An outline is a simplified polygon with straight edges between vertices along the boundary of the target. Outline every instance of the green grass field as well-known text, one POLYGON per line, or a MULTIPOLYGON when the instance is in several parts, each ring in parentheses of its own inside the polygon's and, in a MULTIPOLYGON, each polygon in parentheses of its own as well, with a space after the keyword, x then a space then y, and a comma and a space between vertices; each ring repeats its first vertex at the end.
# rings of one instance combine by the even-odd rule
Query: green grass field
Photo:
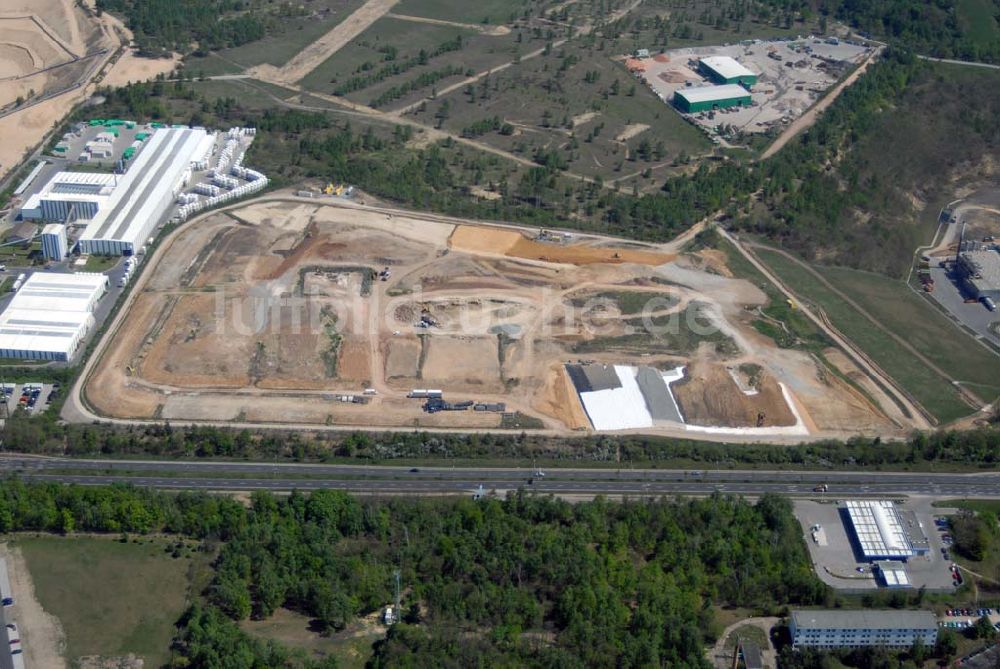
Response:
MULTIPOLYGON (((936 419, 944 423, 969 415, 972 411, 946 379, 931 370, 917 357, 881 330, 804 268, 779 253, 758 250, 758 256, 802 298, 822 308, 836 328, 849 338, 914 397, 936 419)), ((911 302, 909 290, 904 284, 869 274, 843 270, 823 270, 831 275, 831 283, 840 282, 839 289, 848 293, 872 313, 877 313, 886 328, 907 339, 921 353, 946 370, 975 376, 977 382, 990 383, 989 370, 997 370, 997 359, 948 322, 941 323, 942 316, 918 297, 911 302)), ((990 386, 976 385, 976 391, 988 391, 990 386)))
POLYGON ((1000 28, 995 17, 997 9, 996 4, 988 0, 958 0, 956 7, 957 20, 962 32, 966 34, 971 41, 980 46, 987 46, 996 42, 1000 37, 1000 28))
POLYGON ((526 9, 532 11, 535 15, 539 14, 539 4, 543 6, 557 4, 551 0, 541 3, 530 0, 476 0, 472 2, 465 0, 404 0, 392 9, 394 13, 472 24, 491 24, 495 25, 509 23, 511 19, 520 17, 526 9))
POLYGON ((880 322, 892 331, 905 336, 906 340, 934 363, 950 372, 956 378, 988 402, 1000 396, 1000 357, 978 345, 931 304, 908 288, 904 283, 881 275, 842 268, 820 268, 821 273, 842 291, 847 293, 868 312, 876 315, 880 322))
POLYGON ((276 642, 288 647, 303 650, 312 658, 336 657, 337 666, 346 669, 363 669, 373 653, 372 644, 384 636, 379 628, 363 629, 356 625, 332 636, 323 636, 311 630, 309 617, 286 609, 279 609, 267 620, 244 620, 240 625, 243 630, 261 639, 276 642))
POLYGON ((200 554, 173 559, 164 549, 169 543, 163 540, 143 538, 141 544, 120 542, 113 538, 61 537, 25 538, 16 540, 25 557, 34 585, 36 596, 45 610, 59 618, 66 635, 66 655, 71 664, 75 658, 85 655, 121 656, 130 652, 142 656, 149 667, 158 667, 169 661, 169 647, 175 624, 187 604, 192 564, 203 564, 207 559, 200 554))
POLYGON ((447 70, 453 73, 430 84, 421 86, 380 107, 384 109, 396 109, 432 96, 436 92, 460 80, 470 72, 480 72, 513 60, 518 54, 541 47, 543 43, 527 35, 519 45, 515 35, 492 36, 462 27, 426 24, 386 17, 377 21, 357 38, 311 72, 300 83, 307 89, 332 94, 354 77, 371 77, 384 68, 399 66, 423 53, 427 55, 426 62, 369 82, 361 88, 344 92, 344 97, 357 103, 370 104, 388 90, 416 81, 419 77, 447 70), (434 55, 434 51, 443 44, 454 41, 458 37, 462 38, 463 48, 434 55), (390 59, 384 50, 391 47, 397 50, 390 59))

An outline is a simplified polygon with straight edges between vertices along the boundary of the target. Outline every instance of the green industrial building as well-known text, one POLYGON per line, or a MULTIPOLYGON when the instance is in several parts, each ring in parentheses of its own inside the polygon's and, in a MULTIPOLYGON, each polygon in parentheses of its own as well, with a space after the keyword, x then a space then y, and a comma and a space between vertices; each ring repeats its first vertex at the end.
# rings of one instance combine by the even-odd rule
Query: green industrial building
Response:
POLYGON ((744 87, 734 84, 726 85, 679 89, 675 91, 673 101, 675 105, 682 113, 695 113, 738 106, 751 106, 751 95, 744 87))
POLYGON ((739 84, 749 89, 757 82, 757 75, 734 59, 727 56, 713 56, 699 59, 699 69, 702 74, 708 77, 717 84, 739 84))

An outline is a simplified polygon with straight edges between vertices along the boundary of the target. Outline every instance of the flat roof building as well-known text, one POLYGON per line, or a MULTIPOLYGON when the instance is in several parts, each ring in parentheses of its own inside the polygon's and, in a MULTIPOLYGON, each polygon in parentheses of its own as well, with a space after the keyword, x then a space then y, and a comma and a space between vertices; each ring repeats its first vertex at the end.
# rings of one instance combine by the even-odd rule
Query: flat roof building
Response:
POLYGON ((847 518, 864 559, 871 561, 891 559, 904 560, 912 556, 923 555, 929 553, 929 542, 914 514, 899 509, 891 500, 852 500, 844 503, 840 508, 846 513, 847 518))
POLYGON ((42 249, 43 255, 47 260, 59 261, 66 257, 68 250, 66 228, 63 224, 51 223, 44 227, 41 234, 42 249))
POLYGON ((968 290, 978 299, 989 298, 995 301, 1000 300, 1000 250, 994 249, 981 249, 983 250, 963 251, 958 255, 958 266, 963 282, 968 290))
POLYGON ((752 103, 750 93, 742 86, 735 84, 711 86, 677 89, 674 94, 674 103, 683 113, 694 113, 737 106, 748 106, 752 103))
POLYGON ((77 172, 58 172, 36 193, 30 196, 21 209, 22 218, 28 220, 32 219, 61 222, 71 222, 79 220, 90 220, 97 216, 100 210, 108 205, 120 176, 115 174, 107 173, 77 172))
POLYGON ((109 206, 90 222, 78 241, 81 254, 128 255, 133 253, 143 244, 174 200, 176 194, 190 175, 192 160, 201 157, 208 133, 202 128, 164 128, 155 131, 132 161, 129 170, 120 178, 109 206))
POLYGON ((930 611, 880 610, 793 610, 790 615, 789 626, 793 648, 850 648, 868 646, 895 647, 910 647, 918 637, 926 647, 932 647, 936 642, 938 626, 935 615, 930 611))
POLYGON ((107 290, 108 278, 104 274, 90 273, 67 274, 36 272, 25 280, 24 284, 11 300, 6 310, 0 314, 0 357, 22 359, 65 361, 72 360, 85 336, 94 325, 93 309, 107 290))
POLYGON ((876 561, 874 565, 879 582, 886 588, 911 588, 912 584, 905 570, 905 565, 899 561, 876 561))
POLYGON ((712 56, 699 59, 699 71, 710 78, 717 84, 740 84, 748 88, 752 87, 757 81, 757 75, 734 59, 727 56, 712 56))

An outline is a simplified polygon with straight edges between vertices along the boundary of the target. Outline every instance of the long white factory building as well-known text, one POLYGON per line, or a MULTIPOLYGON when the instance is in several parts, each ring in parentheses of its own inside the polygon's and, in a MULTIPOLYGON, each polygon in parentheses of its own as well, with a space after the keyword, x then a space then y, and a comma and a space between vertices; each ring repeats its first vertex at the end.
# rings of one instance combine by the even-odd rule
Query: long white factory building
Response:
POLYGON ((64 361, 72 360, 86 335, 94 325, 93 309, 107 290, 109 281, 106 275, 95 273, 82 273, 70 274, 35 272, 27 279, 0 316, 0 357, 22 359, 64 361))
POLYGON ((77 172, 58 172, 35 194, 28 199, 20 211, 23 219, 63 223, 86 222, 86 228, 78 240, 81 254, 124 255, 134 253, 145 241, 190 176, 193 164, 203 165, 213 149, 215 137, 202 128, 157 128, 144 143, 124 174, 77 172))
POLYGON ((202 128, 163 128, 155 131, 132 162, 127 172, 120 177, 107 206, 90 221, 78 242, 82 254, 127 255, 134 253, 144 243, 191 174, 191 163, 203 160, 212 147, 212 137, 202 128))

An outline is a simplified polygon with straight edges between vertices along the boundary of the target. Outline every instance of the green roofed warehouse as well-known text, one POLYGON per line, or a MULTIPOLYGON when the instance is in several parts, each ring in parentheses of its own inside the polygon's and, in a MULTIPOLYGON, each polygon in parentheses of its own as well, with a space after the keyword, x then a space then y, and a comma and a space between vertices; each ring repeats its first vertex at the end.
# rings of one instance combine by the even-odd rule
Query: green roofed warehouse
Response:
POLYGON ((679 110, 685 113, 696 113, 707 110, 720 109, 737 106, 748 106, 752 103, 750 93, 740 85, 732 84, 730 85, 710 86, 680 89, 675 91, 673 101, 679 110))
POLYGON ((750 89, 757 81, 757 75, 734 59, 727 56, 712 56, 699 59, 699 69, 702 74, 712 79, 716 84, 740 84, 750 89))

